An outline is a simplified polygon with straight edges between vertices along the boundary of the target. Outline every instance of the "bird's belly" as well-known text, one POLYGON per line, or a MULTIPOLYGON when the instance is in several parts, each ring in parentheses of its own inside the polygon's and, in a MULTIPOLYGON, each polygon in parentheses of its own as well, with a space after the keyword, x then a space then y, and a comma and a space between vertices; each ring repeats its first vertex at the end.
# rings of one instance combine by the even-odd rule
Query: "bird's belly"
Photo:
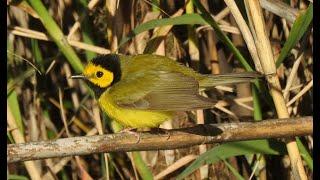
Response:
POLYGON ((153 127, 157 127, 162 123, 165 121, 172 119, 174 114, 173 112, 161 111, 154 111, 142 110, 132 109, 122 108, 118 106, 114 103, 113 102, 108 95, 102 95, 104 100, 103 102, 99 100, 99 103, 106 114, 114 120, 115 120, 121 124, 126 127, 139 128, 148 127, 152 128, 153 127))

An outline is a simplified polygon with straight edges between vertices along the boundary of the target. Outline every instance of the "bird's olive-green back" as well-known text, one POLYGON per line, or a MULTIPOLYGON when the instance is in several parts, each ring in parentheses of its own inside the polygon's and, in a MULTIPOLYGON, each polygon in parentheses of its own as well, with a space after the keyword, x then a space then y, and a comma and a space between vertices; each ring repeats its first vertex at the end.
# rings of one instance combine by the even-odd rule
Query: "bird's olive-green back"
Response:
POLYGON ((119 55, 121 60, 122 77, 125 78, 128 73, 142 73, 146 71, 152 70, 159 71, 178 72, 188 76, 190 76, 198 80, 202 79, 201 74, 199 74, 190 68, 187 67, 181 64, 180 64, 173 60, 164 56, 153 55, 149 54, 140 54, 142 55, 129 56, 119 55))
POLYGON ((187 110, 211 108, 216 103, 209 99, 199 95, 199 84, 197 79, 202 77, 201 75, 188 68, 177 63, 166 57, 153 55, 140 55, 136 56, 120 56, 122 75, 121 80, 109 89, 108 92, 115 102, 121 107, 141 109, 171 111, 183 111, 187 110))

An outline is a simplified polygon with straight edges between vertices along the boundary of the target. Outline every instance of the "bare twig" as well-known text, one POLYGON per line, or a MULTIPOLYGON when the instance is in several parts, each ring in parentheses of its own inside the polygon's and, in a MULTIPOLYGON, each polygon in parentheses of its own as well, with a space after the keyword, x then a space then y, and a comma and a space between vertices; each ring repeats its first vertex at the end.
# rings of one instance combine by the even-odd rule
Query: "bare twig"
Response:
POLYGON ((120 133, 104 135, 66 138, 50 141, 33 142, 17 144, 9 144, 7 148, 7 160, 9 163, 22 161, 79 155, 85 155, 105 152, 138 151, 182 148, 194 145, 234 141, 283 137, 288 137, 308 135, 313 134, 313 118, 309 116, 292 119, 275 119, 256 122, 227 123, 223 124, 218 124, 198 125, 194 127, 168 130, 163 130, 165 133, 143 132, 139 132, 140 140, 138 144, 136 141, 136 136, 130 133, 120 133))

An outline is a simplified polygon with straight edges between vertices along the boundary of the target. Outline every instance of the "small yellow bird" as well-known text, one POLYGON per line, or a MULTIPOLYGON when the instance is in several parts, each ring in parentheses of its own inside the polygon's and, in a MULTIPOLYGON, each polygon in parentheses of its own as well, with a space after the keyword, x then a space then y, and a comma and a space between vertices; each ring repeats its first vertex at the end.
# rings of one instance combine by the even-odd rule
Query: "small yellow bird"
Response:
POLYGON ((107 115, 127 128, 134 128, 157 127, 165 121, 172 119, 177 111, 187 111, 191 110, 212 108, 215 104, 213 100, 199 95, 199 89, 206 89, 214 86, 235 83, 248 82, 260 76, 260 74, 253 72, 225 74, 226 75, 208 75, 200 74, 187 67, 180 64, 166 57, 162 56, 146 54, 142 55, 129 56, 113 54, 99 56, 93 59, 85 68, 81 75, 71 76, 75 79, 84 79, 94 92, 102 109, 107 115))

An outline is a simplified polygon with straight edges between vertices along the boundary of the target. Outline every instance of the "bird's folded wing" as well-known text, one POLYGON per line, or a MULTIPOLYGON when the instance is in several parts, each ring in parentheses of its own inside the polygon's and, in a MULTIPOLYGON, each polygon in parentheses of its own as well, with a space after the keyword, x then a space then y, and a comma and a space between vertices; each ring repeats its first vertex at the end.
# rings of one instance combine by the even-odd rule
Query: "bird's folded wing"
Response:
POLYGON ((199 95, 199 87, 198 83, 194 78, 186 76, 181 73, 157 70, 153 70, 137 74, 131 74, 130 77, 125 77, 110 90, 111 95, 118 106, 126 108, 167 111, 183 111, 199 109, 207 109, 214 106, 215 102, 209 99, 199 95))

